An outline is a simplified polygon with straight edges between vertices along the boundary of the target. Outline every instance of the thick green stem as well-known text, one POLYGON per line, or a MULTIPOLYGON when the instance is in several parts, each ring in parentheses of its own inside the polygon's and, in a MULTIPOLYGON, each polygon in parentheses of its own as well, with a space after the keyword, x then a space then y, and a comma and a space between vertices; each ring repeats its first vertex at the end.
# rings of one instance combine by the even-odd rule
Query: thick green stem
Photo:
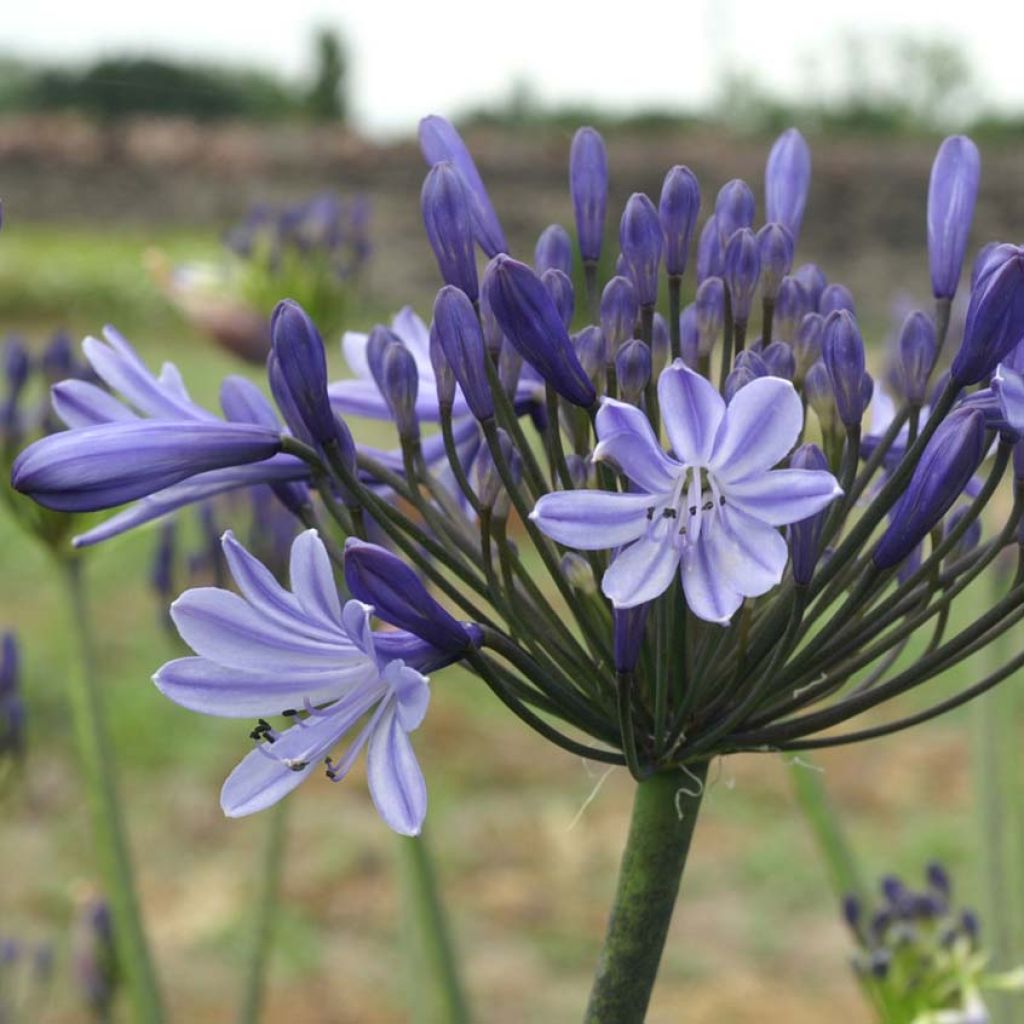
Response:
POLYGON ((410 1019, 419 1024, 464 1024, 470 1019, 468 1007, 460 982, 455 953, 442 903, 439 895, 432 857, 422 835, 417 837, 399 837, 399 848, 404 910, 407 915, 406 933, 408 938, 410 1019))
POLYGON ((660 963, 704 789, 707 770, 706 761, 683 771, 662 772, 637 785, 633 813, 608 927, 585 1017, 585 1024, 643 1024, 660 963))
POLYGON ((258 886, 253 929, 246 968, 245 986, 237 1018, 240 1024, 256 1024, 260 1021, 266 989, 267 965, 272 944, 274 923, 276 919, 286 842, 287 800, 281 800, 270 812, 258 886))
POLYGON ((104 893, 110 904, 118 960, 134 1007, 133 1019, 141 1024, 159 1024, 164 1018, 157 982, 140 913, 134 882, 134 873, 122 819, 109 737, 96 669, 92 631, 90 627, 80 560, 72 556, 58 559, 69 601, 73 631, 78 645, 77 665, 67 673, 68 696, 85 785, 86 798, 104 893))

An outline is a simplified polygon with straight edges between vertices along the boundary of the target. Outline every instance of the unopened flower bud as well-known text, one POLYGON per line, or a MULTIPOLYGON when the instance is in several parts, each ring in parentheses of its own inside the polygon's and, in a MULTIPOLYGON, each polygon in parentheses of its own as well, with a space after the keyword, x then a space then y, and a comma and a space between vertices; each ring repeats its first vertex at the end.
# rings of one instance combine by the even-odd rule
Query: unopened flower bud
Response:
POLYGON ((803 287, 807 295, 810 311, 815 312, 820 312, 821 297, 828 283, 825 275, 817 265, 813 263, 802 264, 792 275, 796 278, 803 287))
POLYGON ((459 288, 474 302, 478 299, 479 289, 474 242, 474 222, 469 194, 459 173, 451 163, 441 162, 433 166, 426 176, 421 193, 421 210, 429 243, 434 253, 442 279, 448 284, 459 288))
POLYGON ((657 300, 659 272, 664 241, 661 225, 657 211, 649 197, 641 193, 634 193, 627 202, 621 219, 619 236, 621 249, 637 292, 637 296, 641 306, 654 306, 657 300))
POLYGON ((823 291, 819 301, 818 308, 821 315, 826 318, 833 312, 840 310, 845 310, 856 316, 854 300, 852 294, 848 288, 841 284, 835 283, 827 286, 823 291))
POLYGON ((572 271, 572 241, 565 228, 557 224, 551 224, 541 233, 535 246, 534 261, 535 272, 542 277, 548 269, 557 269, 571 279, 572 271))
POLYGON ((774 341, 762 351, 761 355, 770 375, 793 381, 796 371, 796 359, 792 347, 784 341, 774 341))
POLYGON ((389 347, 384 356, 382 375, 384 385, 382 392, 394 419, 399 436, 403 439, 415 438, 419 436, 419 428, 416 410, 419 382, 418 370, 415 359, 405 345, 397 344, 389 347))
POLYGON ((965 135, 947 137, 940 146, 932 167, 929 186, 927 219, 929 259, 933 293, 936 298, 952 299, 957 289, 974 211, 980 176, 980 156, 974 143, 965 135))
POLYGON ((523 364, 522 356, 511 344, 502 345, 498 361, 498 374, 501 385, 505 393, 512 400, 516 393, 523 364))
POLYGON ((671 342, 669 328, 665 318, 659 313, 655 313, 653 318, 651 348, 652 376, 657 377, 668 362, 671 352, 671 342))
POLYGON ((716 217, 712 215, 705 223, 699 238, 697 249, 696 268, 697 281, 701 282, 711 276, 721 276, 722 270, 723 249, 716 217))
MULTIPOLYGON (((790 524, 787 528, 794 582, 799 586, 805 586, 811 581, 818 561, 822 530, 828 513, 826 509, 796 523, 790 524)), ((829 471, 827 458, 816 444, 808 443, 797 448, 790 457, 789 466, 791 470, 806 471, 829 471)))
POLYGON ((651 377, 651 353, 647 345, 641 339, 632 339, 621 346, 615 358, 616 373, 620 394, 623 400, 634 404, 638 403, 651 377))
POLYGON ((596 592, 596 583, 590 566, 586 559, 575 552, 566 552, 561 559, 560 568, 563 576, 572 588, 588 595, 596 592))
POLYGON ((616 671, 620 673, 632 673, 636 667, 643 644, 645 629, 650 603, 646 603, 630 608, 613 608, 613 654, 616 671))
MULTIPOLYGON (((945 565, 951 563, 968 554, 977 547, 980 542, 982 534, 982 524, 980 518, 974 517, 946 556, 945 565)), ((961 506, 953 511, 945 520, 943 533, 945 539, 957 529, 969 511, 968 506, 961 506)))
POLYGON ((597 131, 590 127, 582 127, 575 133, 570 152, 570 190, 573 201, 579 246, 583 261, 595 263, 599 260, 603 238, 608 189, 608 170, 607 155, 603 139, 597 131))
POLYGON ((790 275, 783 278, 779 286, 775 301, 773 316, 773 335, 781 340, 790 342, 794 341, 803 318, 811 311, 806 292, 802 284, 794 277, 790 275))
POLYGON ((900 382, 907 401, 919 407, 924 403, 927 393, 927 384, 936 359, 937 348, 935 327, 930 318, 921 312, 915 311, 905 319, 899 339, 900 382))
POLYGON ((819 359, 807 371, 804 381, 804 393, 808 403, 818 417, 822 432, 826 436, 834 432, 838 422, 838 414, 831 377, 823 361, 819 359))
POLYGON ((570 329, 575 311, 575 301, 574 288, 571 280, 565 273, 558 269, 550 268, 542 273, 541 280, 555 304, 566 330, 570 329))
POLYGON ((765 212, 767 222, 779 222, 786 227, 795 241, 799 236, 810 183, 811 159, 809 148, 801 133, 796 128, 791 128, 781 134, 772 147, 767 161, 765 177, 765 212))
POLYGON ((720 241, 723 251, 737 230, 752 228, 755 212, 755 197, 745 182, 739 179, 733 179, 725 184, 720 190, 716 198, 715 215, 720 241))
POLYGON ((746 349, 738 354, 734 362, 734 368, 745 368, 750 370, 754 377, 763 377, 769 375, 769 370, 767 365, 759 352, 753 349, 746 349))
POLYGON ((761 283, 762 294, 767 299, 775 301, 782 281, 791 269, 794 249, 793 237, 785 227, 777 223, 768 223, 761 228, 756 237, 759 251, 761 283))
POLYGON ((457 384, 455 374, 447 358, 435 327, 431 325, 429 336, 429 355, 434 375, 439 408, 443 411, 450 411, 454 402, 457 384))
POLYGON ((796 360, 796 379, 801 380, 805 378, 810 367, 821 358, 824 319, 818 313, 810 313, 802 319, 793 344, 794 353, 796 360))
POLYGON ((602 380, 609 358, 607 345, 600 328, 591 324, 579 332, 573 338, 573 343, 577 358, 584 371, 596 389, 602 380))
POLYGON ((865 355, 863 343, 855 318, 849 311, 842 309, 830 314, 825 321, 822 340, 822 358, 828 370, 832 383, 837 411, 840 419, 847 428, 859 425, 866 405, 862 388, 862 383, 865 372, 865 355))
POLYGON ((749 365, 738 365, 731 370, 726 379, 723 391, 723 397, 727 403, 731 402, 736 393, 748 384, 758 379, 760 375, 749 365))
POLYGON ((486 371, 483 334, 471 302, 461 290, 451 286, 446 286, 439 291, 435 300, 431 336, 436 338, 474 416, 482 422, 494 417, 493 399, 486 371))
POLYGON ((700 189, 695 175, 685 166, 677 165, 670 169, 664 181, 659 204, 659 214, 665 242, 665 263, 667 274, 681 277, 685 272, 691 241, 700 205, 700 189))
POLYGON ((733 316, 737 323, 746 323, 749 319, 753 297, 756 291, 760 274, 760 260, 757 241, 753 232, 748 228, 740 228, 728 240, 725 251, 723 276, 729 292, 733 316))
POLYGON ((611 352, 615 352, 623 342, 634 336, 639 315, 639 302, 632 280, 625 276, 615 276, 608 281, 603 290, 600 302, 600 323, 611 352))

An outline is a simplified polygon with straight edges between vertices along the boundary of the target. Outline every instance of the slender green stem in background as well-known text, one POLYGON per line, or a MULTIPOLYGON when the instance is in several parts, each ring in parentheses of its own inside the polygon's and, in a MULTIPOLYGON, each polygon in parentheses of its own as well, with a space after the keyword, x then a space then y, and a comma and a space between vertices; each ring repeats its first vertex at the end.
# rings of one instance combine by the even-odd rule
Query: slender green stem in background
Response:
POLYGON ((237 1017, 239 1024, 259 1024, 266 990, 267 965, 273 940, 273 931, 278 907, 287 833, 287 800, 281 800, 270 811, 259 882, 243 994, 237 1017))
MULTIPOLYGON (((972 759, 978 810, 978 832, 981 847, 978 865, 983 875, 980 888, 987 931, 986 947, 991 951, 994 969, 1001 970, 1014 966, 1014 957, 1020 953, 1024 927, 1021 851, 1024 838, 1019 801, 1024 767, 1020 754, 1017 735, 1022 709, 1021 695, 1012 681, 1006 681, 974 702, 972 710, 972 759)), ((993 1024, 1004 1024, 1015 1019, 1008 996, 993 993, 989 998, 993 1024)), ((993 668, 1013 652, 1010 633, 1006 633, 993 643, 988 660, 993 668)), ((992 601, 998 600, 998 590, 993 586, 992 601)), ((993 584, 999 583, 998 574, 993 574, 993 584)))
POLYGON ((840 899, 847 895, 855 895, 863 900, 866 892, 854 852, 846 837, 841 820, 834 807, 825 786, 821 770, 808 760, 790 757, 787 762, 795 796, 813 833, 819 849, 827 866, 834 892, 840 899))
POLYGON ((433 861, 424 836, 398 838, 403 904, 407 919, 404 929, 408 940, 409 992, 410 1019, 420 1024, 462 1024, 470 1019, 468 1007, 459 978, 455 953, 442 903, 439 896, 433 861))
POLYGON ((74 727, 85 783, 86 796, 104 894, 110 903, 117 954, 134 1009, 134 1020, 143 1024, 158 1024, 164 1017, 155 973, 151 959, 135 890, 134 873, 122 819, 109 738, 96 668, 93 636, 88 615, 81 561, 74 557, 58 557, 70 608, 73 632, 78 646, 77 664, 67 674, 68 693, 74 727))
POLYGON ((685 770, 659 773, 637 785, 632 818, 605 941, 600 954, 584 1024, 642 1024, 655 983, 703 795, 708 765, 703 761, 685 770))

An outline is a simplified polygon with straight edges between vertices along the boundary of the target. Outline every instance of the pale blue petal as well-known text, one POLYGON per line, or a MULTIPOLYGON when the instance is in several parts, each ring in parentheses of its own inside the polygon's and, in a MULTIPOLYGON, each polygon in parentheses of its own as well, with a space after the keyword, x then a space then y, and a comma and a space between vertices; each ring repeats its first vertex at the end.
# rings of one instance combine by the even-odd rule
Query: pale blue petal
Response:
POLYGON ((354 376, 370 383, 374 382, 368 362, 367 354, 368 334, 360 332, 346 331, 343 335, 341 344, 344 358, 354 376))
POLYGON ((780 526, 802 521, 821 510, 843 493, 832 473, 822 470, 779 469, 753 475, 721 486, 727 505, 743 512, 772 526, 780 526))
POLYGON ((649 523, 648 510, 657 503, 650 495, 585 490, 553 492, 542 496, 529 516, 544 534, 556 541, 570 547, 585 550, 601 550, 614 548, 635 540, 645 532, 649 523))
POLYGON ((674 535, 674 520, 659 526, 653 536, 641 538, 618 553, 602 579, 602 591, 612 602, 616 608, 629 608, 657 598, 672 584, 681 554, 674 535))
POLYGON ((402 728, 407 732, 414 731, 422 722, 428 708, 430 697, 429 681, 425 676, 400 660, 393 660, 385 667, 383 678, 390 687, 396 701, 398 718, 402 728))
POLYGON ((1011 428, 1019 434, 1024 435, 1024 375, 1004 363, 998 366, 992 381, 992 388, 998 398, 1004 415, 1011 428))
POLYGON ((650 493, 658 493, 672 489, 683 468, 663 452, 646 415, 633 405, 606 398, 596 416, 596 429, 600 442, 594 452, 594 460, 610 459, 638 487, 650 493))
POLYGON ((774 377, 762 377, 752 381, 735 394, 726 411, 715 442, 710 464, 719 483, 742 479, 760 471, 766 471, 783 459, 797 441, 803 425, 803 408, 797 392, 789 381, 774 377))
POLYGON ((725 402, 711 384, 702 376, 691 370, 681 360, 677 360, 662 372, 658 382, 658 395, 664 426, 676 459, 685 464, 693 466, 706 466, 711 457, 716 435, 725 412, 725 402))
POLYGON ((707 545, 707 556, 713 571, 729 587, 745 597, 756 597, 768 592, 780 582, 788 560, 787 543, 778 530, 733 508, 723 508, 699 543, 707 545))
POLYGON ((331 562, 324 545, 315 529, 309 529, 298 535, 292 543, 289 572, 292 591, 306 615, 328 627, 341 626, 341 608, 331 562))
POLYGON ((370 618, 373 612, 373 607, 360 601, 353 599, 346 602, 342 610, 342 623, 345 632, 353 644, 357 647, 369 658, 375 660, 376 656, 374 634, 371 627, 370 618))
POLYGON ((367 769, 370 794, 381 817, 393 830, 403 835, 419 835, 427 807, 427 793, 424 779, 408 736, 399 723, 394 709, 390 707, 377 724, 369 744, 367 769))
POLYGON ((316 763, 312 763, 302 770, 294 771, 266 754, 261 747, 257 747, 244 758, 231 773, 222 788, 220 798, 221 808, 227 817, 241 817, 263 810, 277 802, 293 790, 317 768, 316 763))
POLYGON ((721 576, 717 574, 709 556, 708 546, 702 537, 695 542, 687 545, 682 558, 681 578, 686 602, 693 614, 702 620, 727 625, 735 612, 743 604, 743 595, 736 590, 721 576))
POLYGON ((107 391, 87 381, 69 379, 54 385, 51 390, 51 403, 56 414, 67 427, 74 429, 112 422, 120 422, 138 419, 137 415, 107 391))

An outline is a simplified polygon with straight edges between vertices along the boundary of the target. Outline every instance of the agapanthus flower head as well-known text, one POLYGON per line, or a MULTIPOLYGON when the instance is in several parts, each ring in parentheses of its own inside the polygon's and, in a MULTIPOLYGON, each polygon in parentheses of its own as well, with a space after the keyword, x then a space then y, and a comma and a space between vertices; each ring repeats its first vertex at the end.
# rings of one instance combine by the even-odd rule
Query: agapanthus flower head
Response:
POLYGON ((659 213, 665 241, 664 257, 666 270, 671 276, 680 276, 685 273, 692 238, 700 206, 700 189, 696 176, 686 166, 678 165, 670 169, 664 180, 659 205, 659 213))
POLYGON ((539 237, 534 250, 534 268, 537 274, 542 276, 548 269, 556 269, 571 278, 572 272, 572 240, 565 228, 557 224, 553 224, 546 227, 539 237))
POLYGON ((809 147, 800 132, 795 128, 790 128, 781 134, 773 145, 767 160, 765 175, 765 213, 767 222, 777 222, 785 226, 794 240, 799 238, 810 183, 811 169, 811 157, 809 147))
POLYGON ((952 299, 957 289, 967 244, 980 178, 980 156, 974 143, 965 135, 949 136, 940 147, 932 167, 928 195, 927 229, 929 258, 933 293, 937 298, 952 299))
POLYGON ((665 243, 658 212, 650 198, 641 193, 634 193, 626 203, 620 223, 619 236, 622 253, 641 306, 653 307, 657 300, 659 274, 663 248, 665 243))
POLYGON ((608 193, 608 168, 607 155, 603 139, 595 129, 588 127, 578 129, 573 139, 570 152, 569 183, 574 208, 578 242, 582 261, 595 263, 599 260, 602 246, 608 193))

